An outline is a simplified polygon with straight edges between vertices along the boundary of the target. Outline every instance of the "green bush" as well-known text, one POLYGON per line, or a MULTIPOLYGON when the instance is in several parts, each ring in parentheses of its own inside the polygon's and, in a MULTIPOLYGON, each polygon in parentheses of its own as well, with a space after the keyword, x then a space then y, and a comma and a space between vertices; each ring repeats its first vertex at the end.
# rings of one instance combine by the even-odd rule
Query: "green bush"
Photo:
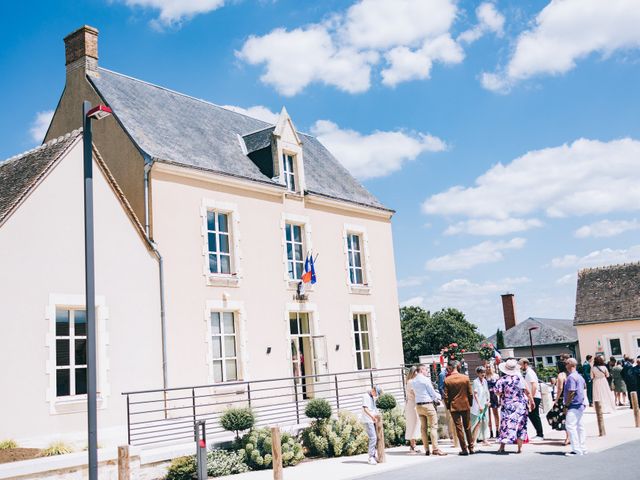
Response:
POLYGON ((395 397, 391 393, 387 393, 379 396, 376 403, 377 407, 382 410, 385 411, 393 410, 397 405, 395 397))
POLYGON ((42 451, 42 456, 53 456, 67 454, 71 453, 74 451, 73 447, 66 443, 61 441, 57 441, 59 442, 54 442, 50 444, 47 448, 42 451))
POLYGON ((228 431, 232 431, 236 433, 236 439, 239 439, 239 432, 251 429, 255 423, 255 416, 252 410, 247 407, 231 407, 226 410, 221 417, 220 422, 223 428, 228 431))
POLYGON ((326 421, 314 421, 308 428, 304 429, 302 433, 303 443, 306 448, 309 455, 317 457, 334 457, 354 455, 367 452, 368 438, 363 426, 358 420, 355 415, 349 412, 338 412, 338 419, 333 419, 326 421))
MULTIPOLYGON (((235 446, 239 454, 243 456, 244 462, 248 465, 250 469, 255 470, 270 468, 272 464, 272 446, 271 431, 266 428, 252 430, 238 441, 235 446)), ((288 433, 282 431, 281 436, 282 462, 284 467, 298 464, 304 457, 302 445, 288 433)))
POLYGON ((193 480, 197 479, 197 464, 194 456, 185 456, 173 459, 168 469, 165 480, 193 480))
POLYGON ((406 420, 402 411, 399 408, 383 411, 383 425, 385 441, 385 446, 387 447, 406 445, 405 436, 406 420))
POLYGON ((534 368, 540 380, 545 382, 549 381, 549 379, 553 377, 557 377, 558 373, 558 370, 556 366, 545 367, 541 364, 539 364, 534 368))
POLYGON ((325 420, 330 418, 332 414, 332 410, 331 406, 327 400, 319 398, 315 398, 308 402, 305 408, 305 415, 309 418, 317 420, 325 420))
POLYGON ((217 477, 247 472, 250 470, 248 466, 244 461, 244 457, 242 453, 234 451, 229 451, 216 449, 211 451, 207 455, 207 472, 209 477, 217 477))
POLYGON ((14 440, 8 439, 6 440, 0 441, 0 450, 13 449, 18 448, 18 444, 14 440))

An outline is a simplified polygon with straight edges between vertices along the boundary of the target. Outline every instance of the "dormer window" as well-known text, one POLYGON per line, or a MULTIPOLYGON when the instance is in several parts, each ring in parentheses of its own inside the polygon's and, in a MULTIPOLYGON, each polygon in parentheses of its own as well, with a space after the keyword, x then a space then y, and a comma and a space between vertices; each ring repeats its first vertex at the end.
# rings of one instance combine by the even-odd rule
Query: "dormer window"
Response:
POLYGON ((295 156, 288 153, 283 153, 283 173, 287 190, 291 192, 296 192, 295 165, 295 156))

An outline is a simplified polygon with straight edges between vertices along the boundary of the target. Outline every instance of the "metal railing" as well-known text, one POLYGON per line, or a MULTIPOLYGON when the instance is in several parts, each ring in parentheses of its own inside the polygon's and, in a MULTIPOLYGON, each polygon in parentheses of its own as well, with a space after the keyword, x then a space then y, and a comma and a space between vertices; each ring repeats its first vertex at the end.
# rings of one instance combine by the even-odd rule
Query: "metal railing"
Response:
POLYGON ((256 416, 256 427, 277 424, 283 426, 293 426, 309 423, 304 413, 306 402, 312 398, 325 398, 334 410, 349 411, 359 413, 361 409, 361 396, 373 385, 380 385, 385 392, 393 394, 400 404, 404 403, 406 393, 404 387, 404 367, 399 366, 394 368, 376 369, 251 381, 243 381, 175 388, 127 392, 122 393, 126 398, 128 444, 140 446, 193 441, 195 427, 201 421, 206 421, 206 435, 210 438, 223 438, 229 435, 220 424, 220 417, 228 407, 251 407, 256 416))

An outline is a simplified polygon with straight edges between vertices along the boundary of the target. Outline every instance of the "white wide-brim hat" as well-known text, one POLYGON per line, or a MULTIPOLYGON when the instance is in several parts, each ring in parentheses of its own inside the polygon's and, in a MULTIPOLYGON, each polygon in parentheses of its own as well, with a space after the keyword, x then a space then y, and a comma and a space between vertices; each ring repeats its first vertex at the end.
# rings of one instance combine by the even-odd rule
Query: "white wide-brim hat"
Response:
POLYGON ((505 362, 503 362, 498 365, 500 371, 507 375, 520 375, 519 365, 516 359, 509 359, 505 362))

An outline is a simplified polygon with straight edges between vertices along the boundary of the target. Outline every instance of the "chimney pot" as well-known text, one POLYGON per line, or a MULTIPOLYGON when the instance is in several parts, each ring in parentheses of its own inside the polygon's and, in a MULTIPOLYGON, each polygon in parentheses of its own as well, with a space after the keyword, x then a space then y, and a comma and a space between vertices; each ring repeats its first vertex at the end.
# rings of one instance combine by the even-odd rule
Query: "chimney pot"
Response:
POLYGON ((504 319, 505 327, 505 331, 506 331, 515 326, 517 322, 516 318, 515 295, 509 293, 501 295, 503 308, 504 319))
POLYGON ((85 25, 64 37, 65 49, 65 55, 67 70, 68 72, 76 68, 84 68, 86 71, 93 72, 97 71, 98 49, 98 29, 85 25))

